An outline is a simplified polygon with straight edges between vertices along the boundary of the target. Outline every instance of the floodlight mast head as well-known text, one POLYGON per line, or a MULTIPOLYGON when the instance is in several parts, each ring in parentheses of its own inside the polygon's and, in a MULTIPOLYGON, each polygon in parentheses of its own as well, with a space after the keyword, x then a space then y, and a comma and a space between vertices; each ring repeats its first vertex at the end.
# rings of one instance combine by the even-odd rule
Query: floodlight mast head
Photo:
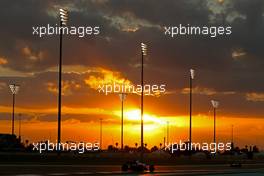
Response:
POLYGON ((219 102, 214 100, 211 100, 211 101, 213 108, 218 108, 219 106, 219 102))
POLYGON ((190 69, 190 73, 191 79, 194 79, 195 75, 195 70, 194 69, 190 69))
POLYGON ((146 56, 147 54, 147 45, 143 43, 141 43, 141 50, 143 55, 146 56))
POLYGON ((66 26, 68 21, 68 11, 65 9, 61 9, 63 8, 59 9, 60 18, 61 24, 66 26))
POLYGON ((11 90, 12 94, 17 94, 19 90, 19 85, 14 84, 10 84, 9 86, 11 90))

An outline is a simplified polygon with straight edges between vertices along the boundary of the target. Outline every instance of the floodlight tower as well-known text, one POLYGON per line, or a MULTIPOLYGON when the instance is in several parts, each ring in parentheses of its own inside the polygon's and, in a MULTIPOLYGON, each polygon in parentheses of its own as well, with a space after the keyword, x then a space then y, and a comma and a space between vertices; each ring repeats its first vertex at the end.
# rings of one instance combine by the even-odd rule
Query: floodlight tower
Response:
POLYGON ((13 101, 12 116, 12 135, 14 135, 14 127, 15 113, 15 95, 18 93, 20 86, 16 84, 10 84, 9 86, 11 90, 13 97, 13 101))
POLYGON ((231 128, 231 145, 233 151, 234 148, 234 125, 232 123, 231 128))
POLYGON ((103 124, 102 122, 103 120, 104 119, 100 118, 100 150, 102 151, 103 147, 103 143, 102 139, 103 141, 102 136, 102 132, 103 128, 102 130, 103 126, 102 128, 103 124))
POLYGON ((62 35, 63 31, 62 27, 67 25, 68 17, 68 11, 64 9, 59 9, 60 21, 60 40, 59 63, 59 68, 58 85, 58 136, 57 141, 59 149, 60 151, 61 135, 61 105, 62 87, 62 35))
POLYGON ((122 93, 119 94, 119 97, 121 101, 121 150, 123 150, 123 143, 124 145, 123 140, 123 127, 124 123, 123 116, 123 110, 124 102, 126 98, 126 94, 122 92, 122 93))
POLYGON ((144 73, 144 69, 143 71, 144 65, 144 56, 148 55, 147 54, 147 45, 143 43, 141 43, 141 90, 142 88, 141 93, 141 161, 143 161, 144 144, 143 139, 143 134, 144 130, 143 125, 143 114, 144 116, 143 109, 143 104, 144 88, 144 78, 143 80, 144 73))
POLYGON ((232 123, 231 128, 231 142, 234 143, 234 125, 232 123))
POLYGON ((219 106, 219 102, 214 100, 211 100, 212 105, 214 110, 214 144, 216 141, 216 110, 219 106))
POLYGON ((18 114, 19 118, 19 142, 21 142, 21 118, 22 114, 20 113, 18 114))
POLYGON ((190 69, 190 118, 189 133, 189 144, 191 148, 189 149, 192 150, 192 82, 195 76, 195 71, 194 69, 190 69))
POLYGON ((169 140, 169 121, 167 121, 167 145, 168 145, 170 141, 169 140))

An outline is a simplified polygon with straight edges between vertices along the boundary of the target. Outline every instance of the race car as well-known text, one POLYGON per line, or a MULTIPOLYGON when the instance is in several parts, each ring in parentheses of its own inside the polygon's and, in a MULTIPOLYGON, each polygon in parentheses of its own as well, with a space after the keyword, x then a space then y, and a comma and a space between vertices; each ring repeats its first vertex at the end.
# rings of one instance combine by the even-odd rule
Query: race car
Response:
POLYGON ((123 163, 121 170, 122 168, 122 171, 131 171, 142 172, 147 171, 154 172, 155 168, 154 169, 154 165, 149 165, 142 163, 137 160, 136 161, 128 162, 127 161, 124 165, 123 163))

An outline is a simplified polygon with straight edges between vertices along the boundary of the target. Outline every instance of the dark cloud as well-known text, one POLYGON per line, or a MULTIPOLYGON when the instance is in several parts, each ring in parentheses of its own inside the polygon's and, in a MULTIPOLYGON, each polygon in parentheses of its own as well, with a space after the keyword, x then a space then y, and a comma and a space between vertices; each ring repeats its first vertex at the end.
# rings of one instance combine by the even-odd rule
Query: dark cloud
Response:
MULTIPOLYGON (((68 65, 82 65, 90 67, 102 67, 119 71, 127 78, 136 83, 140 82, 139 68, 133 66, 140 62, 140 42, 144 40, 149 46, 149 51, 145 75, 146 81, 150 83, 165 83, 169 91, 176 91, 178 94, 172 94, 156 99, 150 98, 148 103, 160 106, 165 109, 170 106, 167 111, 185 113, 189 110, 184 108, 188 100, 188 96, 179 94, 183 88, 188 87, 189 69, 194 67, 197 71, 197 76, 194 83, 196 86, 210 88, 218 92, 234 91, 237 95, 226 95, 222 94, 217 97, 226 103, 225 108, 228 113, 234 111, 238 114, 243 114, 255 112, 257 107, 259 113, 263 113, 259 108, 264 102, 257 102, 253 103, 246 100, 245 94, 249 92, 261 93, 264 89, 263 78, 264 55, 263 51, 264 29, 263 17, 264 11, 264 2, 260 0, 242 0, 226 1, 228 5, 225 10, 223 16, 215 14, 214 8, 209 6, 209 1, 181 0, 177 1, 167 0, 161 2, 157 0, 153 1, 132 0, 108 1, 38 1, 23 0, 14 2, 3 0, 0 7, 0 39, 5 42, 0 42, 0 57, 6 58, 9 62, 2 67, 25 73, 35 73, 34 77, 7 77, 0 79, 7 84, 11 82, 18 82, 23 86, 19 95, 24 107, 56 107, 56 94, 48 91, 46 83, 50 82, 56 85, 57 75, 53 72, 44 72, 48 68, 56 66, 58 62, 58 36, 52 36, 40 38, 32 35, 32 26, 36 26, 59 23, 54 10, 60 7, 68 7, 70 11, 70 18, 69 25, 84 26, 101 26, 101 32, 99 36, 80 38, 73 36, 64 37, 63 44, 63 64, 68 65), (199 36, 170 38, 164 35, 162 30, 156 26, 170 25, 173 26, 181 23, 201 26, 206 25, 232 25, 232 36, 214 38, 199 36), (233 59, 232 52, 237 49, 241 49, 246 53, 242 58, 233 59), (139 28, 134 32, 128 32, 121 29, 126 25, 139 28), (235 14, 243 17, 237 17, 231 22, 226 19, 235 14), (211 16, 215 15, 216 19, 210 20, 211 16), (174 108, 174 103, 179 108, 174 108), (220 20, 224 16, 226 20, 220 20), (243 109, 242 113, 238 109, 243 109)), ((98 106, 107 107, 102 101, 113 97, 103 98, 84 84, 84 79, 89 75, 88 74, 64 74, 64 80, 74 81, 82 86, 79 90, 72 89, 68 96, 64 96, 64 103, 69 106, 85 106, 94 107, 98 106)), ((209 107, 204 104, 216 96, 200 95, 198 98, 201 105, 196 112, 207 112, 209 107)), ((3 99, 2 105, 10 105, 10 94, 2 89, 0 94, 3 99)), ((133 97, 133 103, 137 105, 137 97, 133 97)), ((118 104, 118 100, 114 103, 118 104)))

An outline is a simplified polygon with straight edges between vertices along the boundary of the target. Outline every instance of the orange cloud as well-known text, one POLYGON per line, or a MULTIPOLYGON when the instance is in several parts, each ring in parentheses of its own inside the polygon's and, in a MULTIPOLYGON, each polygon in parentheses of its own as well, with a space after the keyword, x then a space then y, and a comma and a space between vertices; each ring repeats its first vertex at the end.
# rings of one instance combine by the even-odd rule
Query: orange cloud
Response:
MULTIPOLYGON (((82 86, 74 81, 63 81, 62 84, 62 95, 66 96, 71 95, 72 95, 73 92, 71 91, 76 90, 82 88, 80 87, 82 86)), ((58 92, 58 85, 54 83, 50 82, 49 82, 47 83, 46 84, 47 90, 52 93, 57 94, 58 92)))
MULTIPOLYGON (((142 91, 141 85, 136 85, 132 83, 133 82, 123 77, 121 73, 117 71, 113 71, 106 69, 100 68, 96 68, 90 72, 90 76, 84 80, 87 85, 91 88, 96 90, 100 90, 100 88, 104 85, 111 85, 113 86, 118 85, 124 87, 124 93, 129 93, 134 94, 141 95, 141 89, 142 91)), ((152 86, 154 85, 144 85, 144 95, 149 96, 159 97, 164 93, 162 90, 158 90, 152 91, 152 86)), ((161 87, 157 85, 156 85, 156 87, 161 87)))
MULTIPOLYGON (((192 89, 192 91, 194 94, 209 95, 213 95, 217 93, 215 90, 208 88, 207 88, 196 87, 192 89)), ((190 88, 185 88, 180 92, 183 94, 189 94, 190 90, 190 88)))
POLYGON ((247 93, 246 95, 246 99, 249 101, 257 102, 262 101, 264 101, 264 93, 247 93))
POLYGON ((121 31, 126 32, 135 32, 139 30, 139 29, 143 27, 152 28, 156 28, 161 29, 161 26, 154 24, 146 20, 137 18, 134 14, 129 12, 125 12, 120 16, 111 16, 105 15, 104 18, 110 21, 111 25, 121 31))
POLYGON ((90 73, 94 75, 90 75, 87 79, 84 80, 87 85, 93 89, 98 89, 99 85, 104 85, 109 84, 109 85, 114 83, 122 85, 123 84, 128 85, 132 84, 132 82, 126 79, 122 76, 120 72, 114 71, 109 70, 101 68, 97 68, 90 73))
POLYGON ((21 49, 21 53, 28 59, 34 61, 40 60, 43 59, 44 55, 45 54, 41 51, 37 52, 33 52, 32 49, 31 49, 27 46, 21 49))
POLYGON ((4 65, 8 63, 7 59, 2 57, 0 57, 0 65, 4 65))
MULTIPOLYGON (((192 92, 195 94, 206 95, 208 96, 218 94, 227 95, 231 95, 236 93, 233 91, 228 91, 218 92, 215 90, 210 88, 196 87, 192 89, 192 92)), ((190 90, 190 88, 185 88, 181 90, 181 93, 184 94, 189 94, 190 90)))

